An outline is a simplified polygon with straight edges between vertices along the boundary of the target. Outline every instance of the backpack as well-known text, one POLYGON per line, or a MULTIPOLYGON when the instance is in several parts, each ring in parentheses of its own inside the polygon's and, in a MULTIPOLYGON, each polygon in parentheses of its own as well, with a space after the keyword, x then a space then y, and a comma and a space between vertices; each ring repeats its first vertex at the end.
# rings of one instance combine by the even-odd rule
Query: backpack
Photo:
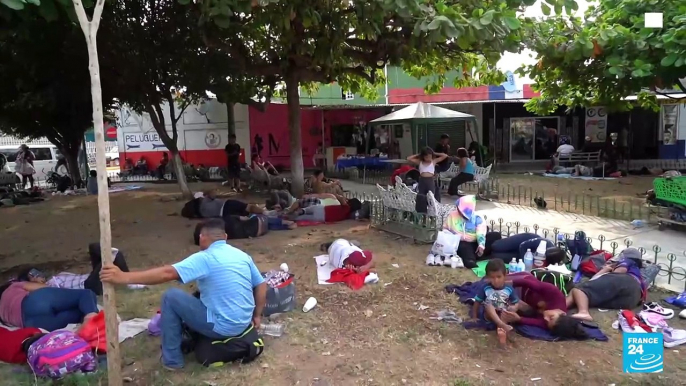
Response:
POLYGON ((569 294, 574 287, 573 277, 572 276, 553 271, 551 271, 544 269, 535 269, 531 271, 531 272, 536 279, 542 282, 548 283, 553 285, 557 288, 566 296, 569 294))
POLYGON ((599 250, 594 252, 587 257, 583 258, 582 256, 582 261, 579 265, 579 269, 583 274, 588 276, 592 276, 599 272, 606 263, 609 260, 613 257, 612 254, 603 250, 599 250))
POLYGON ((240 361, 243 365, 251 362, 261 355, 264 349, 264 342, 254 327, 251 324, 241 335, 223 340, 214 340, 195 333, 195 345, 194 349, 196 358, 198 362, 207 367, 219 367, 226 363, 240 361))
POLYGON ((97 370, 98 362, 89 343, 72 332, 68 331, 54 331, 43 336, 34 342, 29 348, 27 353, 27 357, 29 365, 36 376, 54 379, 59 379, 69 374, 81 372, 92 372, 97 370))

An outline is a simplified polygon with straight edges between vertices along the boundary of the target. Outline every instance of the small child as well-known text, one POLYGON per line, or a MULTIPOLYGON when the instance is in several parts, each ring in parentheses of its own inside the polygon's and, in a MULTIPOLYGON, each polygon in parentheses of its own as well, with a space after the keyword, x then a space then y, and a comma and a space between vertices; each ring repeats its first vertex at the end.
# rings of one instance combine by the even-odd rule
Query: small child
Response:
POLYGON ((478 317, 479 308, 482 303, 484 306, 484 315, 486 320, 493 323, 497 326, 498 337, 501 345, 505 346, 507 342, 507 333, 513 329, 500 318, 501 313, 506 312, 517 312, 519 300, 511 283, 506 283, 506 268, 504 262, 500 259, 489 260, 485 268, 487 282, 475 299, 473 311, 474 317, 478 317))

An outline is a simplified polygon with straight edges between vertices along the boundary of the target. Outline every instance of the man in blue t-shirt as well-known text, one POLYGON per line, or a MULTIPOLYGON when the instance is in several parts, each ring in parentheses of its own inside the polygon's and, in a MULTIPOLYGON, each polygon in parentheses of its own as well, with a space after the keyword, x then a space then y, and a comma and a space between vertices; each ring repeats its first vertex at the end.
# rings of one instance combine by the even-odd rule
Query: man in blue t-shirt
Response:
POLYGON ((169 369, 182 368, 184 364, 181 349, 183 322, 192 330, 212 339, 224 339, 242 334, 252 323, 256 329, 260 327, 261 317, 266 301, 267 286, 260 272, 249 255, 242 251, 227 244, 224 222, 220 219, 212 219, 204 223, 200 233, 199 244, 202 250, 175 264, 136 272, 123 272, 114 265, 106 265, 100 273, 101 281, 117 284, 159 284, 175 280, 186 284, 196 280, 200 295, 199 299, 178 288, 170 288, 163 294, 161 308, 162 354, 163 365, 169 369))

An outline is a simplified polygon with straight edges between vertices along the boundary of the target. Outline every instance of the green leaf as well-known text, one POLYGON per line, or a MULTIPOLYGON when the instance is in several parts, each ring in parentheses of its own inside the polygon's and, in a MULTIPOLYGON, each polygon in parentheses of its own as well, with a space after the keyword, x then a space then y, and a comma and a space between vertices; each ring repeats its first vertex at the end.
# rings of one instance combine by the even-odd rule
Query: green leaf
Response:
POLYGON ((494 11, 487 11, 480 19, 480 23, 483 25, 490 25, 493 20, 494 11))
MULTIPOLYGON (((40 6, 41 4, 41 0, 25 0, 25 2, 33 5, 40 6)), ((51 0, 49 0, 45 2, 51 2, 51 0)))
POLYGON ((517 17, 513 16, 504 16, 503 20, 506 26, 511 30, 516 30, 520 28, 521 27, 521 23, 517 17))
POLYGON ((433 31, 439 29, 441 25, 441 20, 436 18, 437 19, 432 20, 428 25, 428 30, 433 31))
POLYGON ((178 0, 179 4, 184 5, 186 5, 190 4, 191 0, 178 0))
POLYGON ((542 3, 541 6, 542 13, 546 16, 550 16, 551 12, 551 8, 546 4, 542 3))
POLYGON ((24 9, 24 4, 25 3, 20 0, 0 0, 0 4, 1 3, 14 10, 20 10, 24 9))

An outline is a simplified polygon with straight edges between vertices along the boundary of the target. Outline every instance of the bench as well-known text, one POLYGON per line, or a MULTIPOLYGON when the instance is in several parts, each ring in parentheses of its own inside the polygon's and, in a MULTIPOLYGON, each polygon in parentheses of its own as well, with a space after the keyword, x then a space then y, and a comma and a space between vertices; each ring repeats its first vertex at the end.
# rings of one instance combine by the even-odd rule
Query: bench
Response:
POLYGON ((20 181, 16 173, 12 173, 0 172, 0 187, 16 188, 20 181))
MULTIPOLYGON (((474 177, 474 181, 468 182, 464 184, 476 185, 478 193, 483 193, 485 189, 486 182, 488 181, 491 169, 493 165, 492 164, 487 167, 482 167, 474 165, 475 172, 474 177)), ((449 185, 450 180, 456 176, 459 172, 459 165, 452 163, 446 171, 439 173, 440 186, 442 190, 447 190, 449 185)))
POLYGON ((593 152, 574 152, 569 154, 561 155, 557 157, 557 161, 558 165, 563 166, 563 164, 572 165, 580 164, 599 163, 601 159, 601 151, 597 151, 593 152))
POLYGON ((430 243, 434 241, 437 233, 441 229, 446 217, 456 206, 438 203, 431 191, 427 196, 427 213, 417 213, 415 209, 417 194, 401 180, 399 176, 395 177, 396 184, 387 188, 377 185, 383 208, 380 225, 380 229, 411 238, 416 241, 430 243))

